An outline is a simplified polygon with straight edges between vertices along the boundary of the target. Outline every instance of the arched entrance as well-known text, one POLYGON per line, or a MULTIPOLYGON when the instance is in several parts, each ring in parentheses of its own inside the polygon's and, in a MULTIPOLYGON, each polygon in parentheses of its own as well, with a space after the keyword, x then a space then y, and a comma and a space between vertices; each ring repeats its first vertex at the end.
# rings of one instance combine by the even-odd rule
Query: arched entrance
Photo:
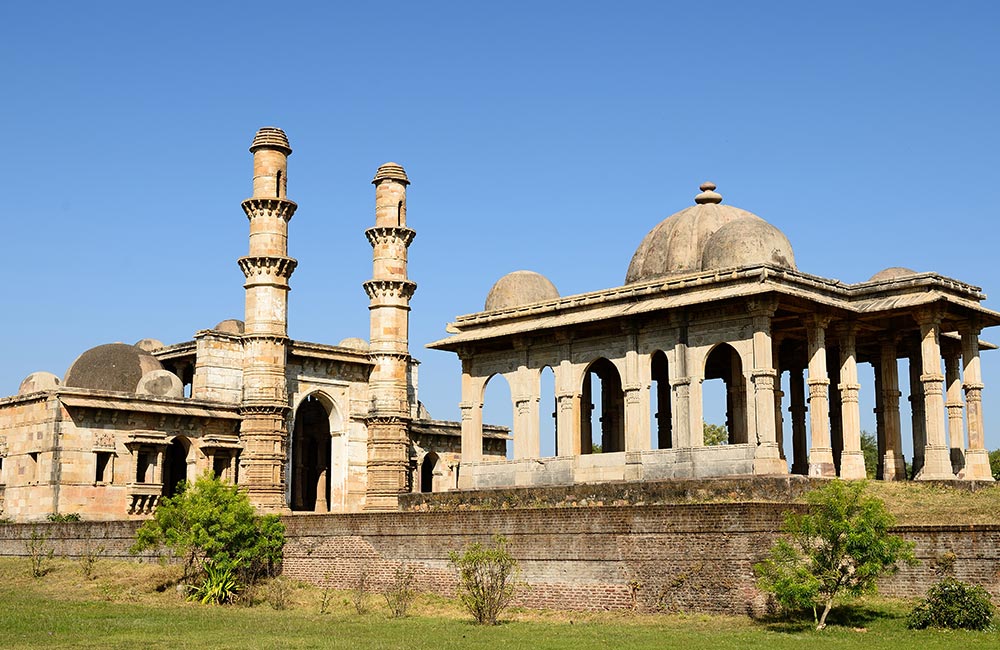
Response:
POLYGON ((669 379, 668 361, 664 352, 656 351, 651 358, 651 398, 650 402, 651 410, 652 434, 651 445, 652 449, 667 449, 673 447, 672 430, 671 394, 669 379))
POLYGON ((593 362, 584 373, 582 391, 581 426, 581 453, 586 454, 600 452, 607 453, 624 451, 624 394, 619 372, 612 362, 605 358, 600 358, 593 362))
POLYGON ((330 487, 331 451, 330 418, 328 410, 317 396, 311 395, 302 401, 296 410, 291 449, 291 492, 289 505, 292 511, 323 512, 330 512, 330 487))
POLYGON ((438 454, 431 452, 425 455, 420 467, 420 492, 425 493, 429 493, 434 491, 434 471, 436 470, 439 460, 438 454))
POLYGON ((184 436, 178 436, 166 447, 162 475, 163 486, 162 491, 163 496, 170 497, 177 495, 180 482, 188 480, 188 456, 191 450, 191 443, 184 436))
MULTIPOLYGON (((748 442, 747 409, 747 395, 746 384, 743 374, 741 358, 736 350, 728 344, 724 343, 714 348, 708 356, 705 365, 705 383, 715 380, 721 380, 724 390, 725 415, 724 422, 728 435, 724 442, 731 444, 743 444, 748 442)), ((703 401, 704 420, 707 425, 721 424, 714 421, 709 409, 704 408, 704 398, 703 401)), ((703 395, 710 391, 703 385, 703 395)))

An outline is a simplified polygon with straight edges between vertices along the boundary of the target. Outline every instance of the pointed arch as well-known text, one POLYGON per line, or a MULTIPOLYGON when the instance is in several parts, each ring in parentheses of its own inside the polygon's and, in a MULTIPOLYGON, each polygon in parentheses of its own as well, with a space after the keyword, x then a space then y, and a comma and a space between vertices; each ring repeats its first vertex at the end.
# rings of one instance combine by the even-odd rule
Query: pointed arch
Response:
MULTIPOLYGON (((515 435, 514 418, 514 408, 510 380, 502 373, 494 373, 487 378, 483 385, 480 400, 482 407, 482 421, 507 427, 510 431, 512 436, 515 435)), ((514 450, 513 439, 507 441, 506 459, 512 459, 514 450)))
POLYGON ((292 511, 329 512, 333 505, 331 501, 332 433, 340 430, 342 423, 339 410, 332 399, 320 390, 305 396, 296 407, 292 431, 289 458, 289 487, 288 504, 292 511))
POLYGON ((722 444, 744 444, 748 442, 748 425, 747 386, 743 371, 742 360, 737 350, 729 343, 719 343, 711 349, 705 360, 703 372, 703 420, 706 425, 725 425, 727 435, 722 444), (722 380, 715 386, 709 384, 714 380, 722 380), (706 408, 706 395, 710 404, 706 408), (719 417, 720 411, 724 413, 724 417, 719 417), (717 393, 715 388, 720 389, 717 393))
POLYGON ((189 476, 189 467, 192 461, 194 451, 191 441, 184 436, 176 436, 165 448, 162 472, 162 494, 166 497, 174 496, 178 493, 181 482, 193 480, 194 476, 189 476))

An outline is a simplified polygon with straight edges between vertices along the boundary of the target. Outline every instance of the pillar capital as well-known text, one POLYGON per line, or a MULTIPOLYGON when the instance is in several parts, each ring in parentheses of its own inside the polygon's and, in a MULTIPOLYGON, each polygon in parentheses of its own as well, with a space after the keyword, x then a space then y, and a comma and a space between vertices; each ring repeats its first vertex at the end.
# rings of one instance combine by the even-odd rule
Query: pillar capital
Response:
POLYGON ((779 302, 777 297, 772 295, 756 297, 750 299, 745 303, 747 312, 752 316, 757 317, 772 317, 777 310, 779 302))
POLYGON ((916 309, 912 314, 917 323, 922 326, 931 326, 938 325, 942 319, 944 314, 944 309, 939 305, 928 305, 916 309))
POLYGON ((817 328, 824 329, 830 324, 833 319, 832 315, 819 313, 809 313, 801 316, 801 323, 809 329, 817 328))

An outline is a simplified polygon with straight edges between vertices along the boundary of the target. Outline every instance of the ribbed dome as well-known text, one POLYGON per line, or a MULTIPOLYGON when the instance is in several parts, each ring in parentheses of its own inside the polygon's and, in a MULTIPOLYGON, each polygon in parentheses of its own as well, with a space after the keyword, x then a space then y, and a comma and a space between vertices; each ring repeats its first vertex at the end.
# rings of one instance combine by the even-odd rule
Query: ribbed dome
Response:
POLYGON ((405 184, 410 184, 404 169, 401 165, 393 162, 387 162, 379 167, 373 179, 372 183, 377 184, 383 180, 391 179, 399 181, 405 184))
POLYGON ((903 267, 889 267, 875 274, 868 280, 869 282, 890 280, 916 274, 917 272, 911 269, 903 267))
POLYGON ((485 304, 485 311, 500 310, 527 304, 555 299, 559 297, 558 289, 544 276, 535 272, 523 270, 519 270, 508 274, 499 279, 493 286, 488 294, 485 304))
POLYGON ((626 285, 671 276, 711 269, 760 263, 778 263, 770 256, 773 251, 760 249, 780 243, 776 248, 787 262, 784 266, 795 267, 790 245, 782 233, 759 217, 747 211, 728 205, 721 204, 722 196, 715 192, 716 186, 711 183, 703 183, 700 188, 702 192, 695 197, 696 205, 681 210, 661 222, 647 234, 633 256, 626 275, 626 285), (713 235, 731 223, 738 223, 713 249, 709 255, 712 264, 706 265, 706 253, 713 235), (733 240, 738 239, 743 230, 757 242, 743 246, 733 245, 733 240))
POLYGON ((796 269, 791 244, 785 235, 774 226, 759 218, 752 219, 740 219, 727 223, 709 237, 702 260, 702 269, 707 270, 768 264, 796 269))
POLYGON ((269 148, 281 150, 287 155, 291 155, 292 151, 286 135, 282 129, 275 127, 262 127, 257 132, 249 149, 251 153, 260 148, 269 148))
POLYGON ((138 347, 121 343, 113 343, 95 347, 83 353, 75 360, 66 373, 63 386, 134 393, 139 382, 145 373, 163 368, 157 359, 138 347))

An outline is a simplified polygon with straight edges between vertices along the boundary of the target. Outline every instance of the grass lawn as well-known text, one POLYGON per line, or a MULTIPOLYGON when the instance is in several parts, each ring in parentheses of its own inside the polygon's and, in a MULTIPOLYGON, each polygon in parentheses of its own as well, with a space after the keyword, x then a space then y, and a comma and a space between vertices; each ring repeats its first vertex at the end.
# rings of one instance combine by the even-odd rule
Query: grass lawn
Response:
POLYGON ((763 623, 739 617, 714 617, 699 615, 642 615, 630 613, 581 613, 520 611, 511 613, 504 624, 493 628, 474 626, 452 601, 421 595, 406 619, 390 619, 377 594, 369 596, 370 612, 357 615, 348 593, 333 593, 326 612, 320 614, 322 590, 299 584, 290 589, 288 609, 278 611, 263 603, 251 608, 239 606, 204 606, 185 602, 174 587, 161 588, 174 577, 174 568, 99 561, 93 580, 84 579, 78 562, 56 559, 45 577, 31 578, 27 559, 0 558, 0 648, 134 648, 175 650, 185 648, 346 648, 357 650, 370 648, 445 649, 476 647, 555 649, 615 648, 624 650, 644 648, 726 649, 763 648, 851 648, 990 649, 1000 648, 1000 634, 905 630, 906 603, 871 600, 842 607, 833 612, 829 629, 815 633, 809 620, 791 623, 763 623))

